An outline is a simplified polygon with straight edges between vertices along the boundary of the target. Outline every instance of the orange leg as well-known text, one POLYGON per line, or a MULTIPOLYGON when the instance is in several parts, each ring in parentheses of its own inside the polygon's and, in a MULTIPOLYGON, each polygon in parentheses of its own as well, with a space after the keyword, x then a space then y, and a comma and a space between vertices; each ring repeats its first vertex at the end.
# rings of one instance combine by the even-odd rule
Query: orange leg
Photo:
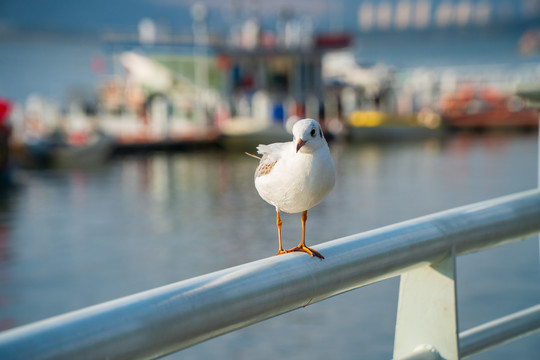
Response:
POLYGON ((286 252, 292 252, 299 251, 307 253, 311 256, 315 256, 321 259, 324 259, 324 256, 323 256, 318 252, 306 246, 305 241, 305 230, 307 218, 307 210, 303 211, 301 219, 302 223, 302 236, 300 244, 296 247, 289 250, 286 252))
POLYGON ((279 248, 277 253, 276 254, 276 255, 285 254, 287 253, 287 251, 283 249, 282 242, 282 237, 281 233, 282 221, 280 217, 280 214, 279 209, 276 209, 277 212, 276 223, 278 230, 279 248))

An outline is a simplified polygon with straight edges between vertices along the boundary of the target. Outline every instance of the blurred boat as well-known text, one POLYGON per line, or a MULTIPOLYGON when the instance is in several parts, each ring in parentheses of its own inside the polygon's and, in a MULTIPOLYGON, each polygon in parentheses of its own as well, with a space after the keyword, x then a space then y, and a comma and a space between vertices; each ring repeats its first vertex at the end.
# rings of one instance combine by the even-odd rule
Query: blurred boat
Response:
POLYGON ((206 85, 195 84, 189 76, 173 70, 177 66, 181 68, 193 68, 197 62, 208 62, 208 58, 198 59, 191 56, 176 56, 151 58, 134 52, 124 52, 118 57, 124 68, 128 70, 126 78, 118 77, 111 78, 104 82, 100 91, 100 99, 102 111, 100 115, 100 126, 117 140, 119 150, 128 150, 206 146, 215 141, 217 135, 211 119, 218 97, 217 91, 206 85))
POLYGON ((348 33, 315 33, 311 21, 287 9, 277 20, 276 32, 265 30, 256 18, 248 18, 231 27, 229 32, 221 40, 208 34, 205 21, 194 18, 194 37, 182 46, 164 52, 154 40, 144 42, 145 55, 127 50, 116 57, 127 71, 103 86, 100 94, 101 110, 101 124, 106 131, 116 137, 121 148, 141 147, 175 143, 181 146, 187 142, 206 144, 213 140, 224 147, 252 149, 253 144, 290 140, 290 135, 284 126, 297 118, 311 117, 319 120, 325 129, 339 129, 339 126, 324 126, 339 118, 337 112, 327 108, 326 85, 323 80, 322 57, 328 52, 352 47, 354 38, 348 33))
POLYGON ((467 113, 445 113, 443 115, 449 127, 456 129, 474 129, 478 130, 483 129, 510 128, 521 129, 534 128, 538 126, 538 116, 536 111, 531 109, 525 109, 516 111, 512 111, 503 109, 499 110, 484 111, 480 113, 475 113, 471 114, 467 113))
POLYGON ((51 162, 53 167, 58 168, 72 168, 76 167, 81 168, 86 168, 99 166, 105 163, 111 155, 116 145, 114 138, 102 132, 100 132, 92 135, 91 139, 82 145, 73 145, 67 144, 63 146, 56 146, 51 149, 51 162))
POLYGON ((111 155, 115 147, 116 143, 114 138, 102 132, 97 131, 86 138, 82 141, 78 140, 69 140, 62 135, 54 132, 45 138, 27 142, 19 157, 19 160, 22 166, 32 168, 87 168, 96 167, 104 164, 111 155))
POLYGON ((484 86, 478 90, 469 85, 464 85, 456 93, 442 98, 440 106, 442 117, 449 128, 460 129, 519 129, 536 128, 538 125, 538 115, 537 111, 526 107, 523 99, 513 95, 507 95, 489 86, 484 86))
POLYGON ((336 96, 339 100, 341 115, 345 120, 347 136, 352 140, 392 140, 422 138, 443 135, 444 127, 440 116, 427 105, 413 107, 412 96, 407 96, 410 106, 400 106, 399 97, 397 91, 395 69, 384 64, 362 65, 357 64, 353 54, 344 52, 327 59, 327 65, 325 69, 327 79, 332 82, 336 96))
POLYGON ((348 125, 348 135, 354 140, 362 139, 377 140, 407 140, 437 136, 442 136, 444 133, 441 117, 433 111, 425 110, 415 114, 399 114, 376 111, 355 111, 350 115, 348 125))
POLYGON ((80 104, 73 102, 66 113, 61 112, 53 101, 35 96, 26 101, 25 105, 16 107, 12 117, 13 132, 10 147, 13 161, 21 167, 38 169, 75 167, 80 168, 97 166, 103 164, 113 152, 116 142, 112 136, 103 131, 99 123, 99 118, 84 111, 80 104))

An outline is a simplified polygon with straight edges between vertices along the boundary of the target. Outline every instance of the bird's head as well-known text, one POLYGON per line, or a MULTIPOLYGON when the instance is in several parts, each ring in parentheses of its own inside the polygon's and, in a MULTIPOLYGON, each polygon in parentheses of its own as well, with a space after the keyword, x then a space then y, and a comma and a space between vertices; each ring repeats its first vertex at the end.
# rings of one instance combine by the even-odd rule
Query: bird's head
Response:
POLYGON ((318 122, 312 119, 304 119, 295 123, 292 130, 293 136, 293 140, 296 152, 311 153, 322 147, 326 145, 326 141, 324 138, 321 126, 318 122))

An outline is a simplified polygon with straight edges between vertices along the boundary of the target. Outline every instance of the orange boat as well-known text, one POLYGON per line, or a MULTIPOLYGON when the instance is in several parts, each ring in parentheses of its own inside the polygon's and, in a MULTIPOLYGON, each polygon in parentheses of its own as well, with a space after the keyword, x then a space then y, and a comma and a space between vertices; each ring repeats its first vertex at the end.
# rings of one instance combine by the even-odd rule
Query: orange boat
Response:
POLYGON ((503 128, 516 128, 520 129, 535 128, 538 126, 538 112, 533 109, 527 108, 524 101, 518 97, 506 95, 491 86, 484 86, 477 91, 472 85, 464 85, 454 94, 443 97, 440 103, 440 108, 441 114, 447 126, 451 128, 466 129, 503 128))

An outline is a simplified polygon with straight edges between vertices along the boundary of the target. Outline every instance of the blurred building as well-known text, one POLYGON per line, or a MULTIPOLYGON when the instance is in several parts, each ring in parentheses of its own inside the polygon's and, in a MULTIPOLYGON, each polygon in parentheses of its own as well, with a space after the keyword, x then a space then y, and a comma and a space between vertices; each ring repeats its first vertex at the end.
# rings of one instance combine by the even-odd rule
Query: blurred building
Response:
POLYGON ((381 1, 365 0, 358 5, 357 19, 358 29, 363 33, 378 31, 387 31, 394 30, 398 31, 454 28, 481 27, 527 22, 540 18, 540 1, 534 0, 511 1, 505 0, 385 0, 381 1))

